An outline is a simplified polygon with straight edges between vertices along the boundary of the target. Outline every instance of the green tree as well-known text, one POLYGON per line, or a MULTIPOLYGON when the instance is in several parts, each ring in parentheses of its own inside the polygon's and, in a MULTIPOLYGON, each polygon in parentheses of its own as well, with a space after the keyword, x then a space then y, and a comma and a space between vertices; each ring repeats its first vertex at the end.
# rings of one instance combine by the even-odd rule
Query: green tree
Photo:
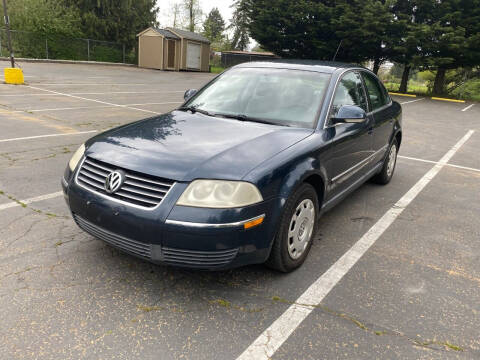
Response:
POLYGON ((86 37, 91 38, 122 43, 127 45, 127 47, 132 48, 136 45, 136 34, 142 30, 150 26, 157 26, 158 23, 156 19, 158 11, 156 4, 156 0, 119 0, 115 1, 111 0, 58 0, 63 2, 72 9, 79 9, 82 31, 86 37))
POLYGON ((183 0, 183 6, 185 13, 185 17, 188 21, 188 26, 187 30, 194 32, 197 30, 200 25, 202 20, 203 12, 201 8, 199 0, 183 0))
MULTIPOLYGON (((82 35, 78 11, 68 7, 56 0, 9 0, 8 5, 9 14, 12 29, 15 30, 30 32, 45 35, 59 35, 67 37, 73 37, 82 35)), ((3 15, 3 3, 0 2, 0 8, 3 15)))
POLYGON ((296 1, 286 0, 244 0, 247 5, 249 21, 248 26, 251 35, 262 47, 283 57, 332 60, 335 55, 336 60, 355 62, 374 61, 374 71, 377 72, 379 67, 389 56, 389 49, 384 45, 393 33, 392 28, 394 17, 391 11, 392 0, 300 0, 296 1), (335 53, 341 42, 338 54, 335 53))
POLYGON ((401 81, 399 91, 406 92, 408 87, 408 82, 411 71, 419 54, 419 49, 422 42, 425 27, 419 23, 422 19, 415 14, 416 7, 415 0, 398 0, 393 4, 392 11, 395 19, 392 24, 392 32, 396 35, 387 38, 386 45, 390 50, 390 55, 389 59, 397 63, 402 65, 403 69, 401 76, 401 81))
POLYGON ((218 9, 216 7, 211 10, 206 19, 203 25, 203 35, 209 39, 212 43, 221 42, 224 37, 225 26, 225 22, 218 9))
POLYGON ((248 23, 249 25, 249 10, 250 2, 254 3, 258 1, 246 0, 237 0, 231 5, 234 9, 232 18, 230 21, 231 23, 228 28, 233 30, 233 34, 232 39, 230 45, 231 49, 238 50, 247 50, 250 41, 249 30, 248 23))
POLYGON ((391 53, 391 48, 386 45, 390 38, 395 35, 392 27, 394 23, 394 16, 392 12, 392 6, 393 2, 390 0, 345 0, 337 1, 332 7, 332 17, 330 23, 330 31, 335 34, 335 38, 341 39, 342 45, 336 59, 351 62, 363 62, 369 60, 373 61, 373 71, 377 73, 382 63, 390 57, 391 53))
POLYGON ((436 75, 433 87, 433 93, 437 94, 441 94, 445 92, 447 70, 462 67, 472 67, 480 65, 480 0, 423 0, 419 2, 419 13, 423 14, 425 19, 424 23, 428 25, 426 38, 429 39, 422 46, 423 61, 427 67, 437 69, 436 75))
POLYGON ((284 58, 302 58, 319 59, 332 58, 338 45, 339 40, 331 30, 332 8, 318 1, 299 0, 294 2, 289 0, 245 0, 240 2, 248 17, 247 26, 250 36, 258 42, 265 50, 273 52, 284 58))
MULTIPOLYGON (((67 7, 63 4, 55 0, 9 0, 8 5, 11 26, 12 30, 16 30, 12 34, 12 44, 14 52, 17 56, 22 57, 45 58, 47 55, 47 42, 49 42, 48 49, 48 56, 52 58, 71 58, 75 51, 74 46, 69 46, 60 43, 58 39, 77 37, 81 36, 82 34, 78 11, 67 7)), ((2 41, 5 45, 6 39, 6 34, 2 32, 2 41)), ((3 5, 1 10, 3 14, 3 5)))

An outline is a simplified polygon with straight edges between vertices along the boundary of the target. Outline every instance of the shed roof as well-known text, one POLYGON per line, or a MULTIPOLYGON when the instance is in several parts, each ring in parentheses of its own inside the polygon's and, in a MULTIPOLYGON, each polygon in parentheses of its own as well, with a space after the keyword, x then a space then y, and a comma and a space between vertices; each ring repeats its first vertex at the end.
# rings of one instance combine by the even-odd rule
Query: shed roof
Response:
POLYGON ((142 35, 150 30, 151 30, 166 38, 178 40, 180 40, 180 37, 170 31, 165 29, 161 29, 152 27, 150 27, 137 34, 137 37, 142 35))
POLYGON ((182 38, 206 43, 210 43, 210 42, 207 38, 200 34, 188 31, 182 29, 172 28, 169 27, 165 29, 167 30, 182 38))
POLYGON ((162 29, 154 28, 155 31, 162 35, 166 38, 174 39, 176 40, 180 40, 180 37, 179 37, 175 34, 168 30, 164 29, 162 29))

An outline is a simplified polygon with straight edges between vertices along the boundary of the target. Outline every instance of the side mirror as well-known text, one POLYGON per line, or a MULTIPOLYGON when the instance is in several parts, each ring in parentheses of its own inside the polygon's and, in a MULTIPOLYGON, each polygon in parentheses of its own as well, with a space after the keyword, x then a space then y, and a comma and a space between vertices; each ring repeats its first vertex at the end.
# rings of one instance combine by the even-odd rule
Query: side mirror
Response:
POLYGON ((338 111, 336 115, 335 114, 331 119, 332 124, 346 123, 363 123, 366 119, 366 111, 358 106, 352 105, 342 105, 338 111))
POLYGON ((184 100, 186 101, 196 94, 197 92, 197 90, 195 89, 191 89, 187 90, 184 94, 184 100))

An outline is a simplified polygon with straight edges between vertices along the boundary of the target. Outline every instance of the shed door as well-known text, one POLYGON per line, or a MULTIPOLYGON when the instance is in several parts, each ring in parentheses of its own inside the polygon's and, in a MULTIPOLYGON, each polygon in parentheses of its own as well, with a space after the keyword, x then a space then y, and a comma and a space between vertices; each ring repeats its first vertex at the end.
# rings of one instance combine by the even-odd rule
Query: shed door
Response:
POLYGON ((186 63, 187 68, 200 70, 201 66, 201 46, 200 44, 190 43, 191 42, 187 43, 187 65, 186 63))
POLYGON ((167 67, 170 68, 175 68, 175 49, 176 45, 174 40, 168 40, 168 54, 167 67))

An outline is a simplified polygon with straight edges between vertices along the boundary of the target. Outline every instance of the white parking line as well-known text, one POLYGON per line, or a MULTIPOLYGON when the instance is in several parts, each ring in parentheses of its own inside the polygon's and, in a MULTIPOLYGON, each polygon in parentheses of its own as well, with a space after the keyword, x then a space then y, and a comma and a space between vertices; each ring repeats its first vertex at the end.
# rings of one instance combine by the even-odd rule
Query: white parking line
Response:
POLYGON ((413 100, 402 102, 399 104, 403 104, 401 105, 411 103, 423 100, 425 100, 425 98, 422 98, 413 100))
POLYGON ((63 93, 51 90, 43 89, 31 86, 27 86, 30 88, 38 90, 57 94, 62 95, 73 98, 89 101, 99 103, 116 107, 126 108, 157 115, 162 114, 157 112, 156 112, 148 110, 132 107, 125 105, 116 104, 102 101, 93 99, 86 98, 69 94, 65 93, 63 93))
MULTIPOLYGON (((122 94, 153 94, 157 95, 157 94, 180 93, 186 92, 182 90, 162 91, 150 91, 123 91, 101 92, 81 92, 69 93, 69 95, 99 95, 122 94)), ((65 96, 62 94, 57 94, 35 93, 27 94, 21 93, 23 94, 0 94, 0 97, 16 97, 37 96, 65 96)))
MULTIPOLYGON (((118 106, 110 105, 105 105, 103 106, 98 106, 94 107, 90 106, 78 107, 53 108, 43 109, 30 109, 20 110, 10 111, 15 113, 24 112, 35 112, 56 111, 75 110, 86 109, 90 109, 113 108, 118 106)), ((126 104, 127 107, 134 106, 158 105, 160 105, 182 104, 184 102, 163 102, 159 103, 150 103, 130 104, 126 104)))
POLYGON ((0 204, 0 211, 11 208, 21 206, 24 204, 26 205, 35 202, 37 202, 58 197, 63 195, 62 191, 58 192, 57 192, 49 194, 36 197, 29 198, 27 199, 21 200, 18 202, 15 201, 4 204, 0 204))
POLYGON ((93 133, 97 132, 97 130, 90 130, 92 131, 75 132, 69 133, 51 134, 34 136, 24 137, 5 139, 0 139, 0 143, 6 142, 17 141, 34 139, 50 137, 66 136, 93 133))
POLYGON ((95 83, 39 83, 34 85, 43 86, 153 86, 156 84, 152 83, 106 83, 99 82, 95 83))
POLYGON ((474 131, 470 129, 466 135, 445 154, 437 164, 432 168, 389 210, 338 260, 322 275, 276 320, 239 356, 236 360, 270 359, 291 334, 326 296, 389 227, 403 211, 441 170, 465 142, 470 138, 474 131))
MULTIPOLYGON (((480 169, 469 167, 462 166, 448 163, 449 164, 445 164, 446 166, 459 169, 477 172, 480 172, 480 169)), ((417 158, 412 157, 402 156, 399 155, 398 157, 404 159, 416 161, 421 162, 434 164, 438 164, 438 162, 434 161, 417 158)))
POLYGON ((472 104, 468 106, 461 110, 463 112, 464 112, 473 107, 475 104, 472 104))

